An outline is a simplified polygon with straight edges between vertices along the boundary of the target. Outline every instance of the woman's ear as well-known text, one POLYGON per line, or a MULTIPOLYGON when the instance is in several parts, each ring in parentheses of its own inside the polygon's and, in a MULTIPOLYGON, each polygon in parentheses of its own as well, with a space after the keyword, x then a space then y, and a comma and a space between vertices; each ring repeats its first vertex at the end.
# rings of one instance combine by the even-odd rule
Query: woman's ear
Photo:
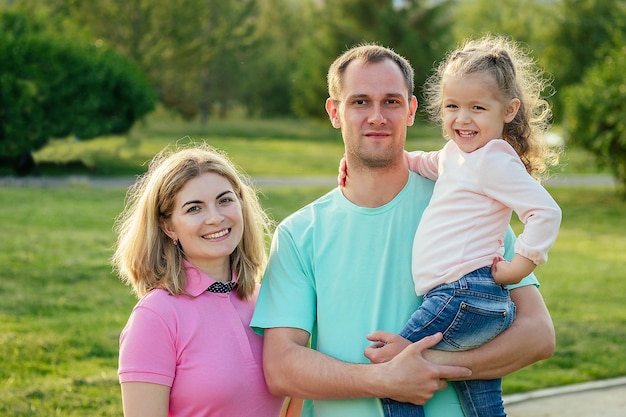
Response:
POLYGON ((163 232, 170 238, 174 241, 178 241, 177 235, 173 228, 171 226, 170 222, 166 219, 161 219, 160 222, 160 227, 163 232))
POLYGON ((520 108, 521 104, 521 102, 518 98, 514 98, 509 101, 508 105, 505 110, 505 115, 504 122, 506 123, 510 123, 515 117, 520 108))

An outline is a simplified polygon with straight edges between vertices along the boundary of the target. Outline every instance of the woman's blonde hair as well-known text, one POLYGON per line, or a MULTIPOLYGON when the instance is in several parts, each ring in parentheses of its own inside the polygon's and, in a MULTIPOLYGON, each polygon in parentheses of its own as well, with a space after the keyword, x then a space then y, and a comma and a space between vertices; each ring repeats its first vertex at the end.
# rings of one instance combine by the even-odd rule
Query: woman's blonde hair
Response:
POLYGON ((543 71, 520 45, 506 37, 489 35, 476 40, 468 39, 457 49, 449 53, 436 69, 435 73, 427 80, 424 89, 427 111, 434 122, 442 123, 443 95, 442 91, 446 76, 464 76, 477 73, 486 73, 492 76, 498 87, 498 94, 504 102, 517 97, 521 102, 519 110, 512 121, 505 124, 503 137, 515 150, 529 173, 538 179, 547 171, 548 167, 558 164, 558 151, 547 146, 543 138, 545 131, 550 127, 551 109, 548 102, 540 95, 551 85, 551 80, 545 77, 543 71))
POLYGON ((112 264, 124 283, 128 284, 137 296, 141 297, 155 288, 161 288, 173 295, 185 294, 186 280, 183 264, 184 254, 161 229, 161 222, 171 215, 176 195, 189 180, 205 173, 216 173, 229 181, 241 204, 244 227, 242 239, 230 257, 233 272, 238 275, 237 292, 242 299, 246 299, 253 293, 256 283, 259 282, 267 260, 265 237, 269 234, 270 220, 262 208, 256 192, 245 178, 234 166, 224 153, 206 144, 189 144, 182 148, 167 147, 153 158, 147 171, 127 192, 125 208, 116 220, 114 228, 118 236, 112 264))

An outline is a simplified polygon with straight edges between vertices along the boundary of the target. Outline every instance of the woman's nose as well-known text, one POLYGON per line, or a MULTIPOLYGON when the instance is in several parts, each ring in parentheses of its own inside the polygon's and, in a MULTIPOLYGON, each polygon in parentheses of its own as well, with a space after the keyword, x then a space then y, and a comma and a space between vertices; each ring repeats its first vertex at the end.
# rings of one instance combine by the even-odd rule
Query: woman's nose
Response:
POLYGON ((218 224, 222 222, 224 218, 224 217, 220 210, 216 207, 209 207, 206 211, 205 223, 208 224, 218 224))

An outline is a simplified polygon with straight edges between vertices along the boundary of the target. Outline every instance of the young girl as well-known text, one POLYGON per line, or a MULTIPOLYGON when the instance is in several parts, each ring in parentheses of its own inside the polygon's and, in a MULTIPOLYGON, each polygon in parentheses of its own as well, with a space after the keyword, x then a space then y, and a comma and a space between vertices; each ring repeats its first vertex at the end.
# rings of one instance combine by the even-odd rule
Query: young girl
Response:
MULTIPOLYGON (((441 123, 448 142, 439 152, 409 152, 406 158, 410 169, 436 181, 432 199, 419 224, 414 242, 412 268, 416 292, 425 300, 399 334, 412 343, 437 332, 443 332, 443 340, 434 348, 442 350, 465 350, 474 348, 492 339, 508 327, 514 319, 515 308, 504 285, 515 284, 533 271, 536 266, 547 261, 547 253, 554 243, 560 226, 561 210, 549 194, 533 176, 539 176, 549 164, 557 161, 543 144, 541 135, 548 125, 549 105, 539 97, 547 82, 530 57, 516 44, 504 38, 488 36, 479 40, 466 42, 461 48, 449 54, 426 84, 427 108, 435 120, 441 123), (510 262, 503 260, 503 239, 513 210, 526 227, 515 243, 515 255, 510 262)), ((456 387, 465 416, 505 416, 501 396, 501 379, 450 382, 456 387)), ((385 416, 424 416, 422 407, 384 399, 385 416)), ((371 335, 377 347, 377 361, 387 361, 403 349, 409 342, 388 343, 371 335)), ((346 170, 341 168, 340 183, 344 180, 346 170)))

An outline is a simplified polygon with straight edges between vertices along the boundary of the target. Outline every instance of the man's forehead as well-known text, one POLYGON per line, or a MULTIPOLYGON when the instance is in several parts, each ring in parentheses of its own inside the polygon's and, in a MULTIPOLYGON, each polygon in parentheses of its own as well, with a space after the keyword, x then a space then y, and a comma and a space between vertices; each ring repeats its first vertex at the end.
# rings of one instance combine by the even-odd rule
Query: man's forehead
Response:
POLYGON ((344 72, 343 83, 343 96, 361 96, 366 97, 374 95, 378 96, 401 97, 407 98, 408 93, 408 89, 406 85, 406 81, 400 68, 391 60, 388 59, 383 61, 366 63, 361 60, 356 60, 350 63, 344 72))

